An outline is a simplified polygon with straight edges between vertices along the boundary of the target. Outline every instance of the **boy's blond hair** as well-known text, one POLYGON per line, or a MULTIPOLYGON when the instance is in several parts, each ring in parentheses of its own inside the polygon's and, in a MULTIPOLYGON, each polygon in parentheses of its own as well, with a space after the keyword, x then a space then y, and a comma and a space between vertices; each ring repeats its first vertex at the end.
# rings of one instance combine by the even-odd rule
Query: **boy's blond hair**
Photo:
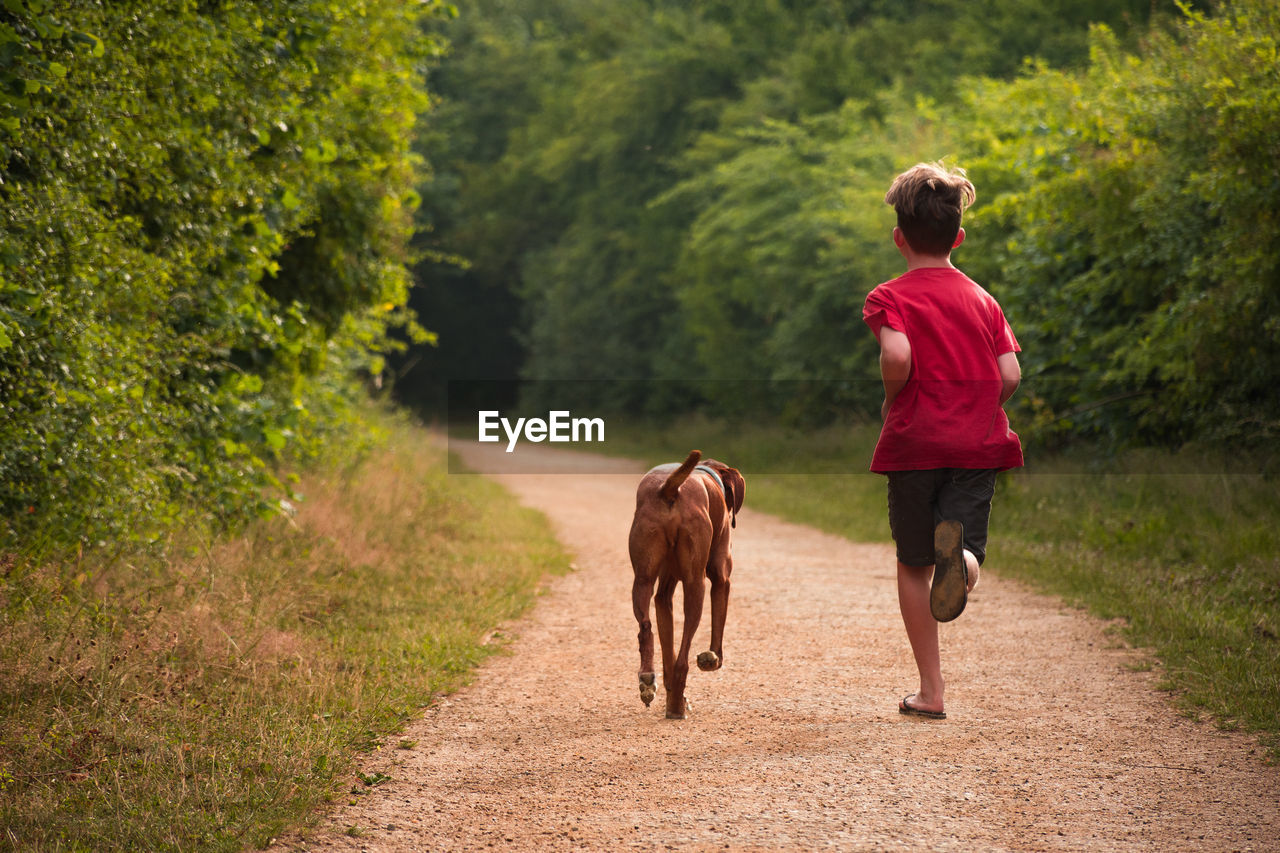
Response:
POLYGON ((897 214, 897 223, 911 248, 918 253, 943 257, 951 252, 958 234, 963 212, 976 200, 976 191, 962 168, 948 169, 939 162, 918 164, 897 176, 885 196, 885 202, 894 207, 897 214))

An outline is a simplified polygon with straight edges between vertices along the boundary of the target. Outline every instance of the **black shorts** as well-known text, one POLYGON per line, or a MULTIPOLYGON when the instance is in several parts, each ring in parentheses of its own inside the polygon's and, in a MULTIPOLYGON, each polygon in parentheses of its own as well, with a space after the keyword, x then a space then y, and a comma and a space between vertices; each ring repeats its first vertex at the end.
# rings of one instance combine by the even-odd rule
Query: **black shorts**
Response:
POLYGON ((888 512, 891 532, 897 547, 897 559, 905 565, 922 567, 934 564, 934 528, 942 520, 960 521, 964 529, 964 547, 975 555, 980 565, 985 560, 989 518, 997 473, 996 469, 946 468, 888 472, 888 512))

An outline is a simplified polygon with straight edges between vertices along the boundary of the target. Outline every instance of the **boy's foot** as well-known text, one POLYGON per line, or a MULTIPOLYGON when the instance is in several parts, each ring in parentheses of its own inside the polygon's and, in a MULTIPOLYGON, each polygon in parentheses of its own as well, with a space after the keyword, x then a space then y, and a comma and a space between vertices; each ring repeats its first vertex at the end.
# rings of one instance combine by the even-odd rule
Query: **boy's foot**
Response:
POLYGON ((946 622, 956 619, 964 609, 967 601, 967 569, 963 547, 963 527, 960 522, 947 520, 939 523, 935 530, 935 565, 930 594, 930 607, 933 617, 939 622, 946 622))
POLYGON ((900 713, 906 715, 918 716, 930 719, 946 719, 946 713, 943 711, 936 711, 918 708, 909 701, 914 698, 917 694, 909 694, 900 701, 899 708, 900 713))

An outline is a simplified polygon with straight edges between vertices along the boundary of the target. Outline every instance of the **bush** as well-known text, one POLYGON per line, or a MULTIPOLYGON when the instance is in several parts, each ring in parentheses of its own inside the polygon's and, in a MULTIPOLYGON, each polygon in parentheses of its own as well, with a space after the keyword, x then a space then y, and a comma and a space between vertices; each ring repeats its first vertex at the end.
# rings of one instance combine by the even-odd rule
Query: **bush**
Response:
POLYGON ((225 522, 269 509, 283 493, 271 470, 283 455, 303 455, 338 421, 356 367, 377 373, 388 326, 408 323, 406 255, 419 163, 410 150, 411 129, 426 105, 423 63, 437 46, 420 31, 420 19, 441 7, 379 0, 350 3, 286 0, 270 5, 182 1, 48 4, 5 2, 0 15, 0 259, 0 518, 0 552, 149 539, 197 505, 225 522))
POLYGON ((1175 445, 1191 440, 1264 448, 1280 431, 1280 400, 1273 391, 1280 374, 1279 222, 1274 201, 1280 191, 1280 143, 1273 131, 1280 118, 1280 79, 1275 75, 1280 13, 1273 3, 1245 0, 1225 7, 1213 18, 1190 12, 1173 33, 1153 32, 1139 54, 1126 54, 1106 28, 1095 30, 1091 64, 1085 73, 1069 75, 1041 68, 1014 84, 974 84, 971 121, 975 179, 995 202, 974 212, 988 278, 998 291, 1026 349, 1024 374, 1039 433, 1105 436, 1114 441, 1175 445))

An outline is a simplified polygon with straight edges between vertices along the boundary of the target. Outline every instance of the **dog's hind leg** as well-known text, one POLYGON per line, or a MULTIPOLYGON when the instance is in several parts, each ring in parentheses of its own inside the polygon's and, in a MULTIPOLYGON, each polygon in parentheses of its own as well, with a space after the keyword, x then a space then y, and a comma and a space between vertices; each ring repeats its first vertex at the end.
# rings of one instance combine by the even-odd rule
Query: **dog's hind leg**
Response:
POLYGON ((655 673, 653 664, 654 648, 653 633, 649 616, 650 603, 653 593, 654 581, 652 577, 644 577, 637 575, 632 589, 633 608, 639 628, 638 640, 640 660, 639 679, 640 697, 647 708, 656 694, 655 673))
POLYGON ((727 552, 718 557, 714 556, 707 568, 707 573, 711 586, 711 637, 709 650, 698 654, 697 665, 702 671, 713 671, 718 669, 724 664, 723 639, 730 588, 730 577, 732 569, 732 557, 727 552))
POLYGON ((673 678, 668 684, 666 718, 671 719, 684 719, 687 715, 687 702, 684 694, 689 668, 689 655, 693 637, 697 629, 702 613, 705 585, 701 573, 683 581, 684 617, 680 649, 674 661, 673 678))
POLYGON ((667 692, 668 708, 670 704, 671 688, 674 678, 675 654, 674 643, 673 602, 676 580, 667 574, 658 579, 654 600, 654 606, 661 649, 662 659, 663 684, 667 692))

